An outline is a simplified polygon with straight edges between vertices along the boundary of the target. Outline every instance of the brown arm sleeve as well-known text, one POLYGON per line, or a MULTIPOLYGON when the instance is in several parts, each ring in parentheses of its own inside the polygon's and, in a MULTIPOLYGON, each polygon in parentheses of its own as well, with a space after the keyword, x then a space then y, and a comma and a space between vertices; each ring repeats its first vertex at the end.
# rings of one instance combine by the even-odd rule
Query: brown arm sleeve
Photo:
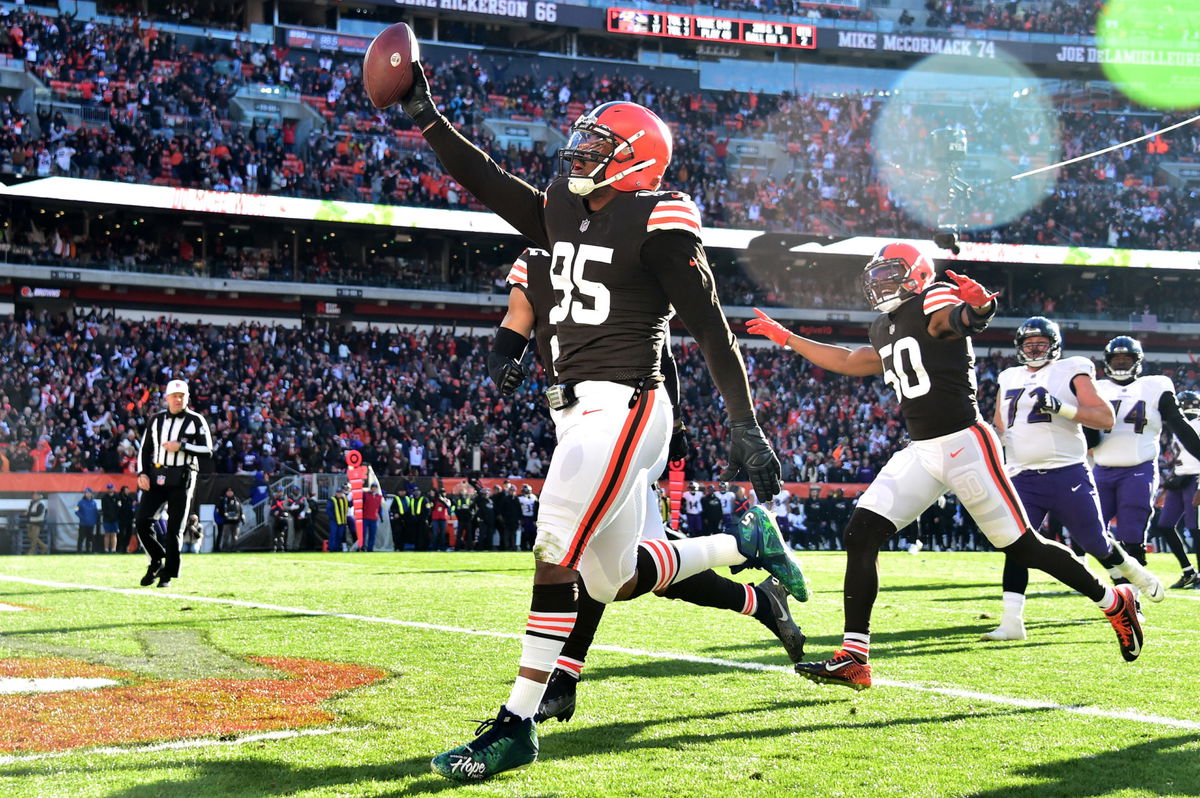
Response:
POLYGON ((528 239, 543 248, 549 248, 544 219, 544 193, 499 166, 485 153, 461 135, 444 118, 440 118, 423 133, 441 163, 453 178, 476 197, 482 203, 514 227, 528 239))
POLYGON ((702 243, 685 232, 665 232, 650 237, 642 247, 642 262, 655 275, 678 315, 697 342, 703 353, 712 378, 725 402, 730 422, 751 421, 755 419, 745 367, 736 338, 730 328, 715 290, 715 282, 702 243))

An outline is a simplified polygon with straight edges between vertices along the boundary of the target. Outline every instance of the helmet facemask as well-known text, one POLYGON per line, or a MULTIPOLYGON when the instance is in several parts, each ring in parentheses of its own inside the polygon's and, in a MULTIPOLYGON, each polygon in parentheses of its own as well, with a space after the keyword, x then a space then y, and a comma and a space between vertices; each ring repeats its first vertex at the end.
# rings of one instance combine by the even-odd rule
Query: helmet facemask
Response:
POLYGON ((1036 369, 1061 358, 1063 340, 1060 329, 1056 323, 1041 316, 1035 316, 1028 319, 1017 329, 1014 339, 1018 363, 1036 369), (1035 338, 1042 338, 1046 341, 1031 341, 1035 338))
POLYGON ((1183 391, 1178 394, 1178 404, 1182 413, 1186 418, 1191 419, 1200 418, 1200 395, 1193 391, 1183 391))
MULTIPOLYGON (((627 173, 619 169, 609 177, 610 165, 619 165, 634 160, 633 141, 640 137, 644 131, 639 131, 632 140, 623 138, 592 119, 584 117, 576 122, 566 146, 558 152, 562 162, 562 173, 568 177, 569 190, 578 195, 586 196, 596 189, 610 184, 627 173)), ((650 166, 652 161, 634 166, 630 172, 650 166)))
POLYGON ((1130 381, 1137 378, 1141 373, 1144 354, 1139 342, 1129 336, 1118 336, 1106 345, 1104 353, 1104 371, 1110 379, 1120 382, 1130 381), (1128 364, 1123 363, 1119 366, 1112 361, 1119 357, 1129 358, 1128 364))
MULTIPOLYGON (((568 178, 568 187, 573 194, 585 196, 604 186, 612 185, 619 190, 634 190, 620 183, 631 175, 658 165, 657 174, 639 181, 641 188, 656 190, 667 163, 659 163, 658 157, 646 157, 645 146, 641 158, 636 151, 637 142, 647 136, 648 126, 640 127, 625 137, 598 120, 606 113, 615 113, 606 106, 632 104, 610 103, 580 117, 572 127, 568 141, 558 154, 561 160, 560 174, 568 178)), ((646 125, 658 120, 647 109, 640 109, 651 119, 634 122, 646 125)), ((653 155, 658 149, 652 136, 642 144, 649 142, 649 153, 653 155)), ((618 117, 624 125, 630 120, 626 117, 618 117)), ((669 142, 666 157, 669 162, 669 142)))
POLYGON ((919 293, 920 287, 908 276, 909 266, 902 258, 892 258, 868 264, 862 275, 862 287, 867 300, 875 310, 884 313, 890 313, 899 307, 903 302, 919 293))

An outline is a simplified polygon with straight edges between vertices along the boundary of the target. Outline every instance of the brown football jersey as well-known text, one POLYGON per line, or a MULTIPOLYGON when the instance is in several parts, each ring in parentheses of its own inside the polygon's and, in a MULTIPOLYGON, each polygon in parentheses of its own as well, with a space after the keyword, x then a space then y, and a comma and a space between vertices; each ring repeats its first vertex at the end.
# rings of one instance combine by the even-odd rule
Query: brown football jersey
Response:
POLYGON ((905 302, 897 309, 874 319, 869 332, 870 342, 879 354, 884 366, 884 378, 897 394, 910 437, 915 440, 935 438, 962 430, 979 420, 973 349, 970 338, 937 339, 928 332, 929 315, 944 307, 952 307, 961 303, 947 284, 935 283, 919 295, 905 302))
POLYGON ((674 192, 623 192, 597 212, 589 212, 582 198, 570 192, 566 180, 557 180, 548 187, 545 211, 546 230, 552 243, 550 277, 557 301, 546 319, 556 328, 558 347, 555 368, 562 381, 585 380, 631 381, 646 378, 661 383, 660 362, 671 304, 661 284, 643 262, 642 246, 651 237, 664 231, 682 231, 700 239, 700 213, 687 195, 674 192))

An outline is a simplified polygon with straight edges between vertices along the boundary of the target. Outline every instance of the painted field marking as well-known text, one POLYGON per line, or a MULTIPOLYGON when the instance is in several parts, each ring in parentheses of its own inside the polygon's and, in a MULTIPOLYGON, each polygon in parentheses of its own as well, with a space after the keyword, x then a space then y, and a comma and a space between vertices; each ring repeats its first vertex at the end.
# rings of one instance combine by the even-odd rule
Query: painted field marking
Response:
POLYGON ((0 765, 4 765, 77 755, 90 756, 94 755, 133 754, 150 753, 169 750, 181 750, 220 747, 233 747, 255 742, 279 740, 368 730, 369 726, 346 727, 274 731, 228 739, 209 738, 166 742, 140 746, 131 746, 127 747, 111 746, 21 755, 12 755, 0 756, 0 765))
MULTIPOLYGON (((64 583, 0 574, 0 580, 47 587, 114 593, 124 595, 179 600, 275 611, 286 614, 328 617, 431 631, 522 641, 524 634, 470 629, 446 625, 294 607, 241 600, 169 593, 159 591, 64 583)), ((1200 731, 1200 721, 1174 718, 1125 710, 1111 710, 1079 705, 1065 705, 1042 700, 1017 698, 957 688, 926 685, 880 678, 875 678, 875 685, 1030 709, 1051 710, 1091 717, 1131 721, 1151 725, 1200 731)), ((650 658, 714 665, 734 669, 794 673, 791 667, 707 657, 671 652, 659 652, 608 645, 596 644, 592 649, 650 658)))
POLYGON ((0 695, 61 692, 102 688, 118 684, 116 680, 104 678, 58 677, 35 678, 3 677, 0 681, 0 695))

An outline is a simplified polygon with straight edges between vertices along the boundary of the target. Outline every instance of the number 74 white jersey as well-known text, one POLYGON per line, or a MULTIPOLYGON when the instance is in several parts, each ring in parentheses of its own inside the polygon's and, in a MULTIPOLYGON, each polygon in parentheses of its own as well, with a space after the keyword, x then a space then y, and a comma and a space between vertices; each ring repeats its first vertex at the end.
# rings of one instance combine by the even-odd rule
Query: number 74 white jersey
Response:
POLYGON ((1037 410, 1036 402, 1039 395, 1049 394, 1069 404, 1078 404, 1070 385, 1075 376, 1084 375, 1095 378, 1095 366, 1091 360, 1081 357, 1072 357, 1050 363, 1035 371, 1023 365, 1006 369, 999 375, 997 405, 1004 427, 1003 439, 1008 473, 1013 474, 1032 469, 1052 469, 1085 462, 1087 445, 1080 423, 1057 414, 1037 410))
POLYGON ((1120 467, 1134 466, 1156 459, 1159 451, 1159 438, 1163 423, 1158 405, 1164 393, 1174 393, 1174 386, 1168 377, 1160 375, 1138 377, 1125 386, 1108 379, 1097 381, 1098 393, 1114 407, 1115 423, 1111 431, 1102 433, 1100 444, 1092 451, 1096 465, 1120 467))

